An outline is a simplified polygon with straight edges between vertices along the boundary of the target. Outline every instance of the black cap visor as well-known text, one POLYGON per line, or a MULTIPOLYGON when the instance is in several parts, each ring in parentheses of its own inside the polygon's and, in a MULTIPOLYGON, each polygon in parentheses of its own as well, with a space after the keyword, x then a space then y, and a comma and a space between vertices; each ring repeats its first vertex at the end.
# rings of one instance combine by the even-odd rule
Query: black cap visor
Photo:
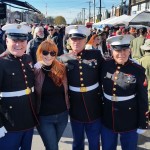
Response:
POLYGON ((86 35, 77 33, 73 33, 75 34, 70 34, 69 37, 72 38, 77 38, 82 39, 86 38, 86 35))
POLYGON ((130 48, 130 44, 125 44, 123 45, 111 45, 112 49, 118 51, 119 51, 123 50, 128 49, 130 48))
POLYGON ((28 39, 28 35, 27 34, 13 33, 9 33, 8 32, 7 37, 14 40, 27 40, 28 39))

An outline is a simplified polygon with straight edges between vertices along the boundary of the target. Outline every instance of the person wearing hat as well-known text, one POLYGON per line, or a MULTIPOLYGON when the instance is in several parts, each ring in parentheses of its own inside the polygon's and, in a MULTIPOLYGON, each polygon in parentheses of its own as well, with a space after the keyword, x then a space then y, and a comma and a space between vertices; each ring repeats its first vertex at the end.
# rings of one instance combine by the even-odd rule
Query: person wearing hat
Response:
POLYGON ((32 139, 33 133, 33 129, 38 123, 35 110, 34 87, 34 76, 32 63, 31 59, 25 52, 27 44, 27 38, 28 34, 31 30, 31 28, 27 26, 18 24, 7 24, 1 28, 6 32, 7 37, 6 40, 7 50, 9 54, 6 56, 0 59, 0 148, 3 150, 18 150, 16 149, 30 150, 31 148, 32 139))
POLYGON ((148 93, 149 107, 149 111, 150 109, 150 66, 149 68, 150 64, 150 60, 149 62, 150 58, 150 39, 147 39, 144 44, 144 45, 141 46, 141 48, 144 52, 144 56, 139 60, 139 62, 146 70, 145 74, 146 74, 147 79, 148 83, 148 93))
POLYGON ((69 92, 68 90, 69 95, 70 109, 70 120, 72 129, 73 137, 73 150, 84 150, 84 142, 85 136, 84 138, 85 132, 89 143, 89 150, 98 150, 100 147, 100 143, 101 121, 100 119, 101 115, 101 94, 102 94, 100 85, 100 81, 101 65, 103 60, 99 50, 85 50, 85 46, 87 41, 87 38, 90 34, 90 30, 83 25, 71 25, 66 28, 66 33, 69 37, 69 41, 72 51, 72 52, 60 56, 60 60, 67 63, 67 75, 69 87, 69 92), (73 60, 73 56, 75 57, 73 60))
POLYGON ((122 150, 137 150, 138 133, 142 133, 146 129, 148 128, 148 114, 149 116, 148 106, 147 85, 145 82, 146 77, 145 74, 145 69, 141 66, 129 59, 130 53, 131 53, 130 48, 130 42, 134 36, 130 35, 119 35, 112 37, 108 38, 107 41, 111 46, 112 56, 113 58, 104 62, 102 66, 102 70, 101 77, 103 92, 102 115, 102 133, 101 131, 102 149, 105 150, 117 150, 117 145, 118 135, 120 135, 120 139, 122 150))
POLYGON ((147 33, 147 28, 143 27, 139 29, 139 36, 132 40, 130 44, 131 48, 131 55, 133 59, 137 61, 142 57, 143 57, 144 53, 142 49, 141 51, 141 44, 142 46, 145 42, 147 33))

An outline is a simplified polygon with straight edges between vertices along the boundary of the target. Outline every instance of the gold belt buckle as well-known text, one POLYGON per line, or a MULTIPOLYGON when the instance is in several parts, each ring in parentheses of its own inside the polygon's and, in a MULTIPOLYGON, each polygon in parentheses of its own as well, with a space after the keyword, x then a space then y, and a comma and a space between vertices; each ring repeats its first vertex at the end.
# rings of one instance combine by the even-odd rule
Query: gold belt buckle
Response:
POLYGON ((31 90, 28 86, 27 89, 25 91, 26 95, 30 94, 31 92, 31 90))
POLYGON ((80 92, 87 92, 87 88, 85 87, 80 87, 80 92))
POLYGON ((116 96, 112 96, 111 99, 113 101, 118 101, 116 96))

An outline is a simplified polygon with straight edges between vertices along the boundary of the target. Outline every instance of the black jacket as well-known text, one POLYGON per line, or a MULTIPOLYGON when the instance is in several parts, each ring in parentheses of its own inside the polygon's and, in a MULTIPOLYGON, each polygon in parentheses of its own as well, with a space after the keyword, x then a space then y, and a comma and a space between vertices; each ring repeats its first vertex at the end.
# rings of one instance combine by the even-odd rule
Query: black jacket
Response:
POLYGON ((58 50, 58 56, 62 55, 63 53, 64 55, 63 48, 63 39, 59 34, 55 32, 53 36, 48 35, 47 39, 51 39, 57 46, 58 50))
MULTIPOLYGON (((0 99, 0 127, 4 126, 5 127, 7 131, 17 131, 29 129, 34 127, 37 123, 36 115, 34 109, 35 111, 35 103, 34 92, 32 92, 28 95, 9 97, 1 96, 0 99)), ((2 59, 0 59, 0 92, 13 92, 23 90, 25 90, 28 86, 29 88, 34 87, 34 76, 31 59, 28 55, 24 54, 21 58, 16 58, 11 54, 6 57, 2 59)))
POLYGON ((29 41, 27 46, 26 53, 30 55, 32 59, 34 65, 37 61, 36 56, 36 54, 38 47, 44 39, 43 39, 36 37, 36 38, 29 41))
MULTIPOLYGON (((68 83, 70 86, 79 87, 86 87, 91 86, 98 82, 101 86, 100 80, 101 66, 103 60, 99 50, 84 50, 77 56, 82 57, 77 60, 69 60, 68 63, 68 72, 67 70, 68 83)), ((70 117, 74 119, 83 122, 91 122, 101 117, 101 94, 102 94, 100 86, 96 88, 90 91, 84 92, 74 92, 76 91, 69 90, 70 110, 70 117)))
POLYGON ((114 99, 110 100, 104 96, 103 101, 102 107, 103 112, 102 119, 103 124, 108 128, 111 129, 116 132, 123 132, 133 130, 138 128, 145 129, 146 129, 148 125, 147 123, 148 119, 146 115, 146 113, 148 110, 148 101, 147 90, 147 86, 145 83, 146 76, 145 75, 145 71, 143 67, 135 63, 130 60, 124 65, 117 65, 113 59, 111 60, 105 61, 102 66, 102 75, 101 77, 103 88, 104 93, 108 95, 113 96, 114 99), (115 95, 117 97, 123 97, 132 96, 130 95, 134 95, 136 96, 128 100, 122 101, 117 101, 117 99, 115 99, 115 95))

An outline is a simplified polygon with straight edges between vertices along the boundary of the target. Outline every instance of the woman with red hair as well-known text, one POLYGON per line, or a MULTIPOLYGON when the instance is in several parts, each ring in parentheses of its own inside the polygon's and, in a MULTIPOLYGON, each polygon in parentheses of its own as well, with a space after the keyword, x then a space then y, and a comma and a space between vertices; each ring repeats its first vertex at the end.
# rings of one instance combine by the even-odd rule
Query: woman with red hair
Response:
POLYGON ((100 51, 103 57, 103 52, 102 47, 101 43, 102 45, 102 39, 101 35, 95 34, 90 38, 90 39, 86 45, 85 48, 86 50, 91 49, 95 49, 100 50, 100 51))
POLYGON ((36 55, 37 53, 37 61, 38 61, 35 65, 35 87, 37 99, 37 111, 39 118, 40 125, 37 128, 41 137, 46 148, 46 150, 58 150, 58 143, 64 131, 68 121, 68 111, 69 107, 67 91, 67 84, 65 66, 56 59, 58 53, 58 49, 54 42, 51 41, 51 40, 47 40, 42 42, 39 46, 36 55))

